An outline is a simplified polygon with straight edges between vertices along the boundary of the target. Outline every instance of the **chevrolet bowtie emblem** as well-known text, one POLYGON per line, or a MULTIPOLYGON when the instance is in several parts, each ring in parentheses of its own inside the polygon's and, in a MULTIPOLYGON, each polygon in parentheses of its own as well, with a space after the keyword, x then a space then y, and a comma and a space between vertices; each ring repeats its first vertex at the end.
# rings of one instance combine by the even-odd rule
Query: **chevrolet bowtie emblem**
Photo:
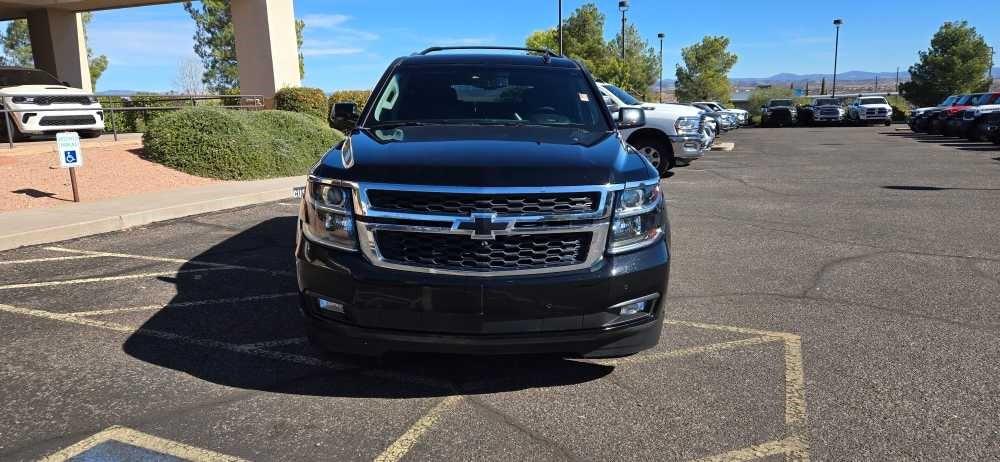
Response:
POLYGON ((469 218, 462 218, 455 221, 452 228, 454 230, 467 232, 472 239, 483 240, 491 240, 496 239, 497 232, 505 232, 510 230, 515 223, 513 219, 498 219, 495 213, 472 213, 469 218))

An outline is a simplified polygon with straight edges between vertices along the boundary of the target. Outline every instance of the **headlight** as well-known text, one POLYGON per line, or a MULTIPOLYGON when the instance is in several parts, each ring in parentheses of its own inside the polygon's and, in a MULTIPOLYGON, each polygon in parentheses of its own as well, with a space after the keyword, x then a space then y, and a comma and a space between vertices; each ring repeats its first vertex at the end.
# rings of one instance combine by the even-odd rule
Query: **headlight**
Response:
POLYGON ((12 102, 16 103, 27 104, 34 104, 35 102, 35 97, 25 96, 16 96, 12 98, 12 102))
POLYGON ((626 189, 620 192, 618 196, 611 226, 609 253, 615 254, 638 249, 652 244, 658 240, 663 232, 663 218, 662 195, 658 182, 654 184, 626 189))
POLYGON ((675 122, 675 129, 678 134, 688 134, 695 133, 699 130, 701 121, 699 117, 680 117, 675 122))
POLYGON ((352 207, 351 190, 345 187, 325 184, 310 180, 304 200, 306 204, 306 213, 302 220, 302 228, 307 238, 315 242, 344 250, 356 250, 358 246, 352 207))

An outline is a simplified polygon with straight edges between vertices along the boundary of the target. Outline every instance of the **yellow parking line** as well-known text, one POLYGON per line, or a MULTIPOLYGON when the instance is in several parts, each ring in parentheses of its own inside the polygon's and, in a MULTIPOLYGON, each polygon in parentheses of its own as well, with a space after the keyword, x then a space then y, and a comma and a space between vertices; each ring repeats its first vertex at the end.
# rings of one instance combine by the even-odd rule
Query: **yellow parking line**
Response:
POLYGON ((75 256, 52 257, 20 260, 8 261, 0 261, 0 265, 24 264, 31 263, 35 263, 50 262, 70 260, 86 259, 104 257, 104 255, 73 255, 75 256))
POLYGON ((23 308, 0 304, 0 310, 12 313, 26 315, 80 325, 96 327, 119 332, 139 334, 192 345, 210 348, 214 348, 237 353, 249 354, 255 356, 336 370, 355 368, 352 366, 302 355, 279 352, 209 339, 195 338, 169 332, 144 328, 137 329, 121 324, 35 309, 23 308))
POLYGON ((241 345, 242 348, 254 349, 278 347, 283 346, 303 344, 308 342, 307 337, 295 337, 297 338, 292 338, 277 340, 267 341, 245 344, 241 345))
POLYGON ((105 277, 86 278, 78 279, 37 282, 33 283, 25 283, 0 286, 0 290, 44 287, 66 285, 101 282, 143 278, 165 276, 180 274, 226 270, 233 270, 234 268, 219 267, 217 268, 202 268, 149 273, 145 273, 105 277))
POLYGON ((797 437, 790 437, 783 440, 773 441, 700 459, 695 462, 738 462, 755 460, 770 456, 781 454, 786 454, 793 460, 804 462, 808 462, 808 455, 803 452, 807 449, 803 442, 797 437))
POLYGON ((717 330, 756 335, 776 337, 784 339, 791 338, 798 338, 798 335, 782 332, 759 330, 732 326, 712 324, 666 319, 663 324, 685 326, 713 330, 717 330))
POLYGON ((73 312, 65 313, 71 316, 91 316, 104 315, 171 308, 182 308, 218 304, 242 303, 263 301, 284 298, 294 297, 299 296, 297 292, 241 297, 237 297, 195 301, 171 303, 108 309, 94 310, 73 312))
POLYGON ((43 462, 63 462, 71 459, 104 442, 115 441, 139 447, 184 460, 195 462, 219 462, 226 461, 233 462, 245 460, 237 457, 226 455, 161 438, 131 429, 117 426, 113 426, 64 449, 42 459, 43 462))
POLYGON ((47 247, 44 249, 54 251, 99 256, 115 257, 131 259, 188 264, 199 266, 234 269, 237 269, 281 275, 295 275, 292 272, 245 266, 241 265, 234 265, 185 259, 128 254, 69 249, 61 247, 47 247))
POLYGON ((416 443, 422 435, 428 431, 440 418, 442 414, 456 406, 463 398, 462 396, 450 396, 441 401, 434 406, 425 414, 413 424, 409 427, 407 431, 385 450, 374 460, 377 462, 397 462, 405 456, 416 443))
POLYGON ((652 362, 666 359, 713 352, 746 347, 760 344, 783 341, 782 339, 768 336, 759 336, 750 338, 707 345, 648 354, 615 359, 611 360, 597 360, 595 363, 611 365, 638 364, 652 362))

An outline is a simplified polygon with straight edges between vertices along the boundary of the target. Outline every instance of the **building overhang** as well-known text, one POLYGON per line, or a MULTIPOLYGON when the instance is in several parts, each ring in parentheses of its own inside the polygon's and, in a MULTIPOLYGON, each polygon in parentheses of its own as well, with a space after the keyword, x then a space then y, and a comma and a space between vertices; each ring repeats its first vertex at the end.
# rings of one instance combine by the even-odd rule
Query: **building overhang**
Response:
POLYGON ((158 4, 177 3, 181 0, 0 0, 0 20, 7 20, 25 18, 30 11, 49 8, 76 12, 123 8, 158 4))

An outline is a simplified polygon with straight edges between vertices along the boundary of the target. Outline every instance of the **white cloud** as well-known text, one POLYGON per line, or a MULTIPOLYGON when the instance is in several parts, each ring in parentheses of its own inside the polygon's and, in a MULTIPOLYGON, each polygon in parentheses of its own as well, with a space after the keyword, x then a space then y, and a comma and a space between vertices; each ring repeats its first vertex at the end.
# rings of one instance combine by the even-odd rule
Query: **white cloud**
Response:
POLYGON ((339 26, 350 20, 352 17, 341 14, 308 14, 300 18, 300 19, 305 22, 307 28, 334 28, 339 26))

